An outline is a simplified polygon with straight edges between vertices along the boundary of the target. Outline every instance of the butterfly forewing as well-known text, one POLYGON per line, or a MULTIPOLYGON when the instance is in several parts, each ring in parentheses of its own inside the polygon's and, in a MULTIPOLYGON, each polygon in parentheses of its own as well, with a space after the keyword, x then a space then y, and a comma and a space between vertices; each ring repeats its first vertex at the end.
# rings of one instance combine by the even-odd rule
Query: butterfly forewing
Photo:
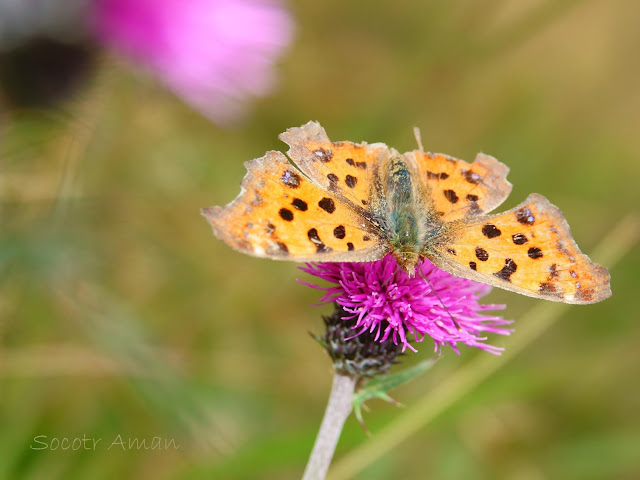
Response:
POLYGON ((276 259, 300 261, 367 261, 380 258, 389 248, 379 239, 371 225, 348 205, 336 199, 332 193, 324 190, 307 178, 279 152, 271 151, 263 157, 246 163, 247 173, 241 184, 241 191, 236 199, 224 207, 204 208, 202 212, 212 226, 215 234, 232 248, 251 255, 276 259))
POLYGON ((374 170, 379 163, 383 163, 390 155, 390 149, 384 144, 369 144, 363 143, 357 144, 349 141, 331 142, 324 129, 316 122, 310 122, 301 127, 291 128, 278 137, 291 147, 287 153, 300 169, 313 181, 340 199, 366 211, 370 202, 372 193, 371 189, 374 170))

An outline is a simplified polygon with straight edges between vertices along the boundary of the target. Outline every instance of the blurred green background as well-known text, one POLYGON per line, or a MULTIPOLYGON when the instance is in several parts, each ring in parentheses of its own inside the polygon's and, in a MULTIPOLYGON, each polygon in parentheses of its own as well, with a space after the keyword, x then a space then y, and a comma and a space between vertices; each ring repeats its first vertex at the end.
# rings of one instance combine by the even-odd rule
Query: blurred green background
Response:
MULTIPOLYGON (((631 0, 549 1, 346 2, 330 1, 290 5, 298 26, 293 48, 280 64, 280 83, 273 96, 258 102, 247 123, 231 131, 216 127, 145 75, 136 74, 128 63, 104 57, 89 82, 69 103, 50 109, 19 109, 4 113, 0 136, 0 479, 101 479, 124 478, 192 479, 299 478, 320 422, 332 378, 328 357, 307 333, 322 331, 321 317, 330 307, 312 307, 319 294, 295 281, 306 276, 294 264, 257 259, 237 254, 213 237, 198 208, 229 202, 238 192, 245 161, 284 147, 276 138, 284 129, 318 119, 333 140, 384 142, 404 152, 415 147, 412 126, 420 126, 425 149, 471 160, 481 150, 510 165, 513 193, 504 208, 515 206, 531 192, 541 193, 562 208, 583 251, 588 253, 619 221, 638 211, 640 168, 640 65, 638 61, 640 4, 631 0), (33 450, 35 436, 103 439, 96 449, 87 451, 33 450), (117 438, 173 439, 181 447, 157 450, 107 448, 117 438)), ((598 305, 571 308, 555 325, 481 385, 388 454, 377 459, 355 478, 504 479, 640 479, 640 319, 638 298, 640 259, 637 247, 611 270, 613 297, 598 305)), ((464 349, 459 357, 449 350, 425 377, 396 391, 394 396, 408 407, 462 366, 485 353, 464 349)), ((505 316, 516 320, 514 336, 490 340, 508 350, 523 317, 538 301, 495 290, 487 301, 508 304, 505 316)), ((365 419, 374 435, 402 412, 395 407, 373 400, 365 419)), ((349 419, 335 458, 368 440, 356 421, 349 419)), ((406 362, 429 358, 433 346, 426 341, 406 362)))

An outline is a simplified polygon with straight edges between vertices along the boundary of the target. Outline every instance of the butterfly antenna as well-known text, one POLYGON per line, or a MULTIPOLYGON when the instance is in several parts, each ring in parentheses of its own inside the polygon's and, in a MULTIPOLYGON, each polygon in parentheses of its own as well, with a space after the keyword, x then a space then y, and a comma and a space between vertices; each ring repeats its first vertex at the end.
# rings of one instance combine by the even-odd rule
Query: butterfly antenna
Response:
POLYGON ((415 138, 419 148, 420 153, 424 153, 424 150, 423 145, 421 139, 421 135, 419 127, 415 126, 414 126, 413 130, 415 138))
POLYGON ((454 325, 456 329, 460 332, 462 332, 462 329, 449 310, 443 301, 435 288, 429 279, 427 278, 419 267, 416 267, 416 270, 421 278, 426 281, 446 312, 450 318, 454 325))

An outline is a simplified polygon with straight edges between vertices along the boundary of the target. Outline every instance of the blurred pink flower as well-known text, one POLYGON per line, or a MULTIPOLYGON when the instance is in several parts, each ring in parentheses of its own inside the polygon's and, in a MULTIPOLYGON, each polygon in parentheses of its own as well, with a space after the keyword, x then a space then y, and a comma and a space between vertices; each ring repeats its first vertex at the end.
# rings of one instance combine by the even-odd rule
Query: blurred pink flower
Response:
POLYGON ((250 98, 264 96, 273 88, 275 79, 274 63, 292 40, 293 22, 288 12, 275 0, 95 0, 92 12, 92 26, 95 33, 103 43, 132 58, 160 76, 166 84, 195 108, 218 124, 228 124, 238 120, 246 112, 250 98))
POLYGON ((420 261, 416 269, 421 273, 411 277, 401 268, 391 254, 379 261, 360 263, 326 263, 310 264, 300 269, 331 283, 327 288, 303 282, 302 283, 326 292, 320 301, 338 303, 347 314, 342 320, 355 319, 354 336, 367 332, 375 334, 374 340, 381 342, 391 338, 395 344, 401 343, 404 349, 416 350, 410 343, 410 335, 415 342, 422 342, 428 335, 434 342, 434 349, 439 352, 443 346, 448 345, 458 353, 457 342, 498 355, 503 349, 485 343, 484 332, 507 335, 512 331, 503 327, 511 322, 500 317, 483 315, 483 311, 501 309, 505 305, 484 305, 479 303, 480 299, 490 292, 492 287, 469 280, 456 277, 439 269, 426 259, 420 261))

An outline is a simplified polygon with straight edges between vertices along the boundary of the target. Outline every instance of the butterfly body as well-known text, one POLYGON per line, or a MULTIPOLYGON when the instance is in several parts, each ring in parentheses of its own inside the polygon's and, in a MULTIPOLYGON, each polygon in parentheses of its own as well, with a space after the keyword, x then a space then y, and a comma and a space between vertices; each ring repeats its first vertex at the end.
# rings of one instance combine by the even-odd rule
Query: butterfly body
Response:
POLYGON ((489 156, 480 153, 472 164, 445 155, 428 153, 418 150, 401 154, 381 143, 331 142, 322 127, 314 121, 301 127, 289 129, 279 137, 290 146, 288 153, 292 163, 282 153, 273 151, 246 164, 248 170, 237 198, 226 206, 203 209, 203 214, 211 224, 215 234, 234 249, 256 256, 295 261, 363 262, 377 260, 389 253, 393 254, 401 268, 412 275, 419 259, 426 258, 448 273, 530 296, 568 303, 593 303, 611 296, 607 269, 592 262, 577 247, 561 212, 540 195, 533 194, 518 206, 501 214, 487 214, 506 199, 512 187, 506 179, 508 167, 489 156))
POLYGON ((409 275, 413 275, 417 261, 428 255, 429 245, 442 229, 443 223, 433 215, 429 215, 429 211, 423 204, 423 193, 419 182, 403 155, 395 155, 387 162, 381 162, 373 173, 373 184, 378 186, 370 196, 377 198, 377 202, 372 202, 371 211, 377 222, 378 228, 377 235, 388 243, 389 249, 396 259, 400 267, 404 269, 409 275))
MULTIPOLYGON (((406 163, 402 157, 398 156, 391 159, 385 177, 384 188, 381 197, 386 205, 386 220, 387 228, 386 237, 392 252, 395 256, 400 266, 411 274, 415 269, 415 265, 419 256, 422 245, 420 222, 420 211, 416 207, 411 174, 406 163)), ((381 232, 384 238, 386 232, 381 232)))

